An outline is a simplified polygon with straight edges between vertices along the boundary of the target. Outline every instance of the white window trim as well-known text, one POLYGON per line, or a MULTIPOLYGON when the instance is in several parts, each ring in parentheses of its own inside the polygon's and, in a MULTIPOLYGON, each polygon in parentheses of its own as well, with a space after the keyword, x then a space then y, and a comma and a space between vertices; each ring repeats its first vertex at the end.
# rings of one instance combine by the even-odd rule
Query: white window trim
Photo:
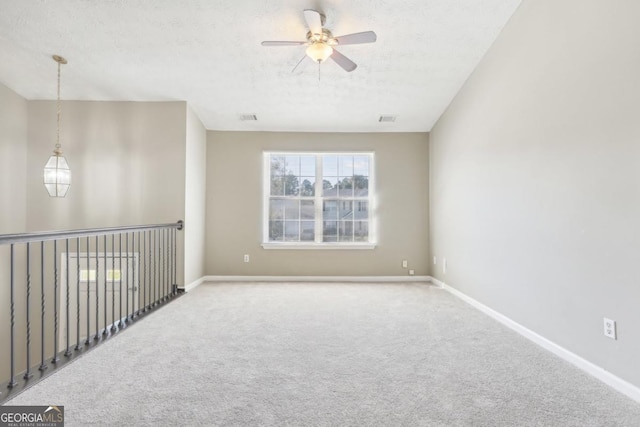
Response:
MULTIPOLYGON (((262 206, 262 223, 263 233, 261 246, 266 250, 374 250, 377 246, 377 223, 375 215, 377 205, 375 179, 375 153, 371 151, 308 151, 294 150, 290 151, 272 150, 263 152, 263 168, 262 175, 263 185, 262 206), (300 154, 316 156, 316 168, 322 173, 319 156, 327 154, 348 155, 370 155, 373 161, 369 177, 369 188, 374 190, 368 195, 369 207, 369 242, 345 242, 339 243, 318 241, 321 237, 321 233, 317 233, 318 227, 322 228, 322 207, 321 203, 316 203, 316 225, 315 242, 269 242, 269 213, 270 179, 266 179, 268 173, 270 177, 270 156, 274 154, 300 154)), ((322 194, 322 180, 316 180, 316 194, 322 194)))

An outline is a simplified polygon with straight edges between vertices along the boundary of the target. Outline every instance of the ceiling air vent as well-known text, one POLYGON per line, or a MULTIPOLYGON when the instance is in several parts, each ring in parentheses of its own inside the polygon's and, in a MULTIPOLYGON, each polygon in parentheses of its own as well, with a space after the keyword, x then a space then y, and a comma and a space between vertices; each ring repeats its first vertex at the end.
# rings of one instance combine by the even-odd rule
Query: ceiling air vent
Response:
POLYGON ((387 115, 381 115, 378 121, 381 122, 395 122, 397 116, 387 115))
POLYGON ((240 116, 240 120, 243 121, 257 121, 257 117, 256 114, 241 114, 240 116))

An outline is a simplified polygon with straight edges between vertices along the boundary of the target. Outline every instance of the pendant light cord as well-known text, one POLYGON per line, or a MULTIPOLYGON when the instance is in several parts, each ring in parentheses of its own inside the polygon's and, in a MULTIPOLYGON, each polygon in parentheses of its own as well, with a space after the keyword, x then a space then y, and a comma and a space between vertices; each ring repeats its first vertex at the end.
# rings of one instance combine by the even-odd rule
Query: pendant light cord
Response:
POLYGON ((61 153, 60 148, 61 148, 60 141, 60 119, 61 115, 60 100, 60 69, 61 65, 58 61, 57 78, 57 136, 55 148, 56 153, 61 153))

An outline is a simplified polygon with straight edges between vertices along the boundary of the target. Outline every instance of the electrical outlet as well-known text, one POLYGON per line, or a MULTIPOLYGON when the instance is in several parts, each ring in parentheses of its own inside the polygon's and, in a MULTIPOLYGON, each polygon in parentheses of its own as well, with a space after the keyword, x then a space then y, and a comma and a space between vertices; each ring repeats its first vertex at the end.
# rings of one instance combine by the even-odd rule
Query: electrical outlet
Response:
POLYGON ((250 262, 250 258, 249 254, 245 254, 244 257, 244 261, 245 263, 249 263, 250 262))
POLYGON ((402 262, 402 266, 403 268, 407 268, 408 267, 408 263, 407 260, 403 260, 402 262))
POLYGON ((433 264, 436 265, 437 263, 437 257, 435 256, 433 256, 433 264))
POLYGON ((446 258, 443 258, 442 265, 443 270, 443 274, 446 274, 447 270, 447 262, 446 258))
POLYGON ((415 272, 414 271, 412 268, 410 271, 409 269, 409 275, 413 276, 415 272))
POLYGON ((613 320, 606 318, 604 318, 604 334, 605 336, 615 340, 617 339, 616 328, 616 322, 613 320))

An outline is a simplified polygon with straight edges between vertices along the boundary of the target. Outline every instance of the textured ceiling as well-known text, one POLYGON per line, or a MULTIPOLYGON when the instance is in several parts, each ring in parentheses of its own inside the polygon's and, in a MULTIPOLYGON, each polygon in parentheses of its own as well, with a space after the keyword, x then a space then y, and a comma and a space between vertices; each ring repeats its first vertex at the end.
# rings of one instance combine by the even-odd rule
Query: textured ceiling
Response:
POLYGON ((62 98, 77 100, 187 101, 208 129, 223 130, 389 132, 430 130, 518 6, 521 0, 353 0, 349 1, 249 0, 0 0, 0 81, 27 99, 56 99, 56 66, 51 54, 63 55, 70 63, 62 67, 62 98), (264 47, 259 44, 264 40, 304 40, 307 29, 303 15, 304 8, 317 9, 326 15, 326 26, 335 36, 370 30, 377 32, 378 41, 372 44, 341 46, 339 50, 359 65, 355 71, 347 73, 330 60, 319 67, 307 58, 295 72, 290 71, 304 55, 304 46, 264 47), (241 121, 239 115, 248 113, 257 114, 258 122, 241 121), (378 123, 379 115, 396 115, 394 123, 378 123))

